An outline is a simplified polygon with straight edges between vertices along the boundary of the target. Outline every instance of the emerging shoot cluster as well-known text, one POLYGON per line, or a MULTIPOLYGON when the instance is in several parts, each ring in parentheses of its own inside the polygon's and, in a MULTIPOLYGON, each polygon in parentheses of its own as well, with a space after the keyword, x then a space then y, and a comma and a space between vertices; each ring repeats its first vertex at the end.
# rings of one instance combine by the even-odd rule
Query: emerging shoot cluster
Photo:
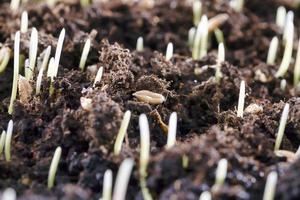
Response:
POLYGON ((280 146, 281 145, 284 133, 286 124, 288 119, 289 107, 290 107, 288 103, 286 103, 283 111, 282 114, 280 121, 279 127, 276 139, 274 150, 275 151, 279 150, 280 146))

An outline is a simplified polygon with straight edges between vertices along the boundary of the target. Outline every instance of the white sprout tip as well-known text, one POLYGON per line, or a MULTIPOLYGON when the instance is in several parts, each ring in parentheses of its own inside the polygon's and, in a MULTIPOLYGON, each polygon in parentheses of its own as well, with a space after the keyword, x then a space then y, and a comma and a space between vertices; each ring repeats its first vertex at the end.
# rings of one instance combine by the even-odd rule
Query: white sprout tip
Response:
POLYGON ((175 112, 173 112, 170 116, 168 130, 167 144, 166 147, 167 149, 171 148, 175 145, 176 141, 177 122, 177 113, 175 112))
POLYGON ((279 41, 277 37, 273 37, 271 41, 268 53, 267 60, 267 64, 272 65, 276 64, 275 63, 277 52, 278 47, 279 43, 279 41))
POLYGON ((285 91, 287 84, 287 83, 286 79, 282 79, 280 82, 280 87, 282 91, 285 91))
POLYGON ((286 103, 283 110, 281 117, 279 126, 277 135, 275 143, 274 151, 275 151, 279 150, 280 146, 281 145, 284 133, 286 124, 288 119, 289 109, 290 105, 287 103, 286 103))
POLYGON ((238 104, 237 117, 239 117, 243 118, 244 107, 245 97, 245 82, 243 79, 240 84, 240 88, 239 97, 238 104))
POLYGON ((112 170, 108 169, 107 169, 104 174, 103 185, 103 187, 102 200, 111 200, 112 187, 113 177, 112 170))
POLYGON ((48 176, 48 188, 50 189, 54 186, 55 178, 56 174, 60 159, 62 151, 61 147, 57 147, 56 149, 53 157, 51 163, 48 176))
POLYGON ((166 54, 166 61, 172 60, 171 59, 173 56, 173 44, 170 42, 169 42, 167 47, 166 54))
POLYGON ((197 26, 200 20, 201 16, 202 4, 200 0, 194 0, 193 3, 193 22, 195 26, 197 26))
POLYGON ((223 43, 220 43, 218 46, 218 63, 221 63, 225 61, 225 48, 223 43))
POLYGON ((139 37, 137 40, 136 49, 137 52, 143 52, 144 50, 144 44, 143 37, 139 37))
POLYGON ((140 137, 140 141, 141 143, 140 148, 141 146, 140 153, 140 171, 141 175, 144 175, 146 172, 147 165, 149 160, 150 150, 150 133, 148 120, 145 114, 141 114, 139 118, 140 137))
POLYGON ((87 58, 90 50, 91 44, 91 40, 88 38, 85 43, 84 46, 81 57, 80 61, 79 68, 83 71, 86 64, 87 58))
POLYGON ((11 0, 10 8, 14 11, 15 11, 19 8, 20 2, 22 0, 11 0))
POLYGON ((99 83, 101 81, 103 73, 103 67, 100 67, 97 72, 93 85, 94 88, 98 82, 99 83))
POLYGON ((27 11, 23 11, 22 15, 21 16, 21 27, 20 29, 21 33, 26 33, 28 29, 28 15, 27 11))
POLYGON ((264 192, 263 199, 264 200, 273 200, 275 196, 277 181, 278 177, 277 172, 273 171, 271 172, 270 172, 267 178, 264 192))
POLYGON ((218 185, 223 185, 227 175, 228 162, 225 158, 221 159, 218 163, 217 169, 216 172, 216 177, 215 184, 218 185))
POLYGON ((15 190, 12 188, 8 188, 6 189, 5 189, 2 195, 2 198, 0 199, 5 200, 15 200, 17 199, 17 195, 15 190))
POLYGON ((8 124, 7 130, 6 132, 5 143, 4 147, 5 153, 5 157, 6 161, 10 161, 11 159, 11 142, 13 130, 13 122, 11 119, 8 124))
POLYGON ((126 197, 126 193, 130 177, 132 169, 134 164, 134 160, 130 158, 126 158, 121 164, 118 171, 117 175, 114 189, 113 196, 112 200, 124 200, 126 197))
POLYGON ((285 23, 286 17, 286 11, 285 7, 281 6, 279 8, 278 6, 276 17, 276 22, 277 26, 280 26, 278 27, 283 28, 285 23))
POLYGON ((212 198, 212 196, 210 192, 209 191, 205 191, 203 192, 202 192, 199 198, 199 200, 211 200, 212 198))

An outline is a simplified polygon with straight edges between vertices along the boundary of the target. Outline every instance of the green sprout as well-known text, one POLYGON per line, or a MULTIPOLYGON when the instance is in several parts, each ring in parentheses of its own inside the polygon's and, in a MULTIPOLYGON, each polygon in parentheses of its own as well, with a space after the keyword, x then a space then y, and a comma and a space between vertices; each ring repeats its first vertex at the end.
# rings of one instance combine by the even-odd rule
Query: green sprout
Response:
POLYGON ((27 80, 31 80, 31 79, 33 75, 34 70, 36 62, 37 53, 38 49, 38 31, 34 28, 33 27, 31 34, 30 42, 29 53, 29 68, 26 67, 25 70, 25 76, 27 80))
POLYGON ((12 91, 9 108, 8 109, 8 113, 11 115, 13 111, 13 105, 17 95, 18 78, 19 74, 19 65, 20 65, 19 61, 20 55, 19 56, 20 48, 20 33, 19 31, 15 33, 14 50, 14 67, 13 80, 12 91))
POLYGON ((129 181, 132 169, 134 165, 134 160, 130 158, 126 158, 121 164, 118 171, 114 188, 113 193, 113 200, 125 200, 126 198, 126 194, 129 181))
POLYGON ((208 20, 205 14, 203 17, 202 15, 201 21, 200 21, 195 34, 194 42, 192 52, 192 58, 196 60, 198 60, 202 58, 207 54, 208 36, 208 20))
POLYGON ((214 36, 215 34, 216 39, 219 44, 222 43, 224 44, 225 40, 224 39, 224 35, 222 31, 218 28, 217 27, 214 31, 214 36))
POLYGON ((24 10, 21 16, 21 24, 20 29, 21 33, 26 33, 28 29, 28 13, 25 11, 24 10))
POLYGON ((8 64, 10 58, 11 52, 11 51, 8 47, 4 47, 0 49, 0 73, 2 73, 6 68, 8 64))
POLYGON ((3 130, 0 138, 0 154, 2 154, 5 144, 6 132, 7 131, 3 130))
POLYGON ((80 71, 84 71, 84 67, 85 67, 88 55, 90 50, 91 44, 91 40, 88 38, 85 43, 82 53, 80 61, 79 68, 82 70, 80 71))
POLYGON ((282 29, 284 28, 286 17, 286 11, 285 7, 281 6, 279 7, 278 7, 276 15, 276 25, 282 29))
POLYGON ((170 116, 169 120, 168 133, 166 148, 169 149, 173 147, 176 143, 176 139, 177 123, 177 113, 175 112, 173 112, 170 116))
POLYGON ((166 61, 170 61, 173 56, 173 45, 170 41, 167 46, 166 52, 166 56, 164 57, 166 57, 166 61))
POLYGON ((296 60, 294 68, 294 84, 295 88, 299 83, 300 79, 300 39, 298 43, 297 53, 296 60))
POLYGON ((104 176, 103 183, 102 200, 111 200, 112 192, 112 184, 113 178, 112 171, 109 169, 105 171, 104 176))
POLYGON ((90 0, 80 0, 80 2, 81 6, 85 7, 90 5, 91 4, 90 0))
POLYGON ((193 44, 196 31, 196 29, 197 28, 194 27, 190 28, 190 29, 188 33, 188 45, 191 50, 193 48, 193 44))
POLYGON ((119 155, 121 151, 123 141, 124 141, 125 136, 130 120, 131 116, 131 112, 129 110, 125 112, 123 119, 121 123, 121 125, 118 133, 117 136, 114 146, 114 155, 119 155))
POLYGON ((20 4, 20 1, 22 0, 11 0, 10 7, 14 12, 19 8, 20 4))
POLYGON ((49 190, 50 189, 54 186, 55 178, 57 170, 61 156, 62 151, 61 147, 57 147, 56 149, 53 157, 51 163, 48 175, 48 182, 47 186, 49 190))
POLYGON ((276 64, 275 63, 278 47, 279 41, 277 37, 273 37, 271 41, 268 53, 267 60, 267 64, 272 65, 276 64))
POLYGON ((224 184, 227 174, 228 162, 225 158, 221 159, 218 163, 217 170, 216 169, 216 174, 215 185, 220 186, 224 184))
POLYGON ((100 67, 97 72, 93 85, 94 88, 98 82, 99 83, 101 81, 103 73, 103 67, 100 67))
POLYGON ((5 145, 4 149, 5 153, 5 158, 7 162, 8 160, 8 163, 11 159, 11 142, 13 130, 13 122, 11 119, 8 124, 7 131, 6 130, 5 145))
POLYGON ((200 21, 202 12, 202 4, 200 0, 194 0, 193 3, 193 22, 196 27, 200 21))
POLYGON ((144 50, 144 46, 143 37, 139 37, 137 40, 136 47, 136 51, 139 52, 143 52, 144 50))
POLYGON ((243 10, 244 4, 244 0, 231 0, 230 3, 230 5, 235 11, 240 12, 243 10))
POLYGON ((267 178, 265 187, 263 196, 263 200, 273 200, 275 196, 276 188, 278 177, 277 172, 273 171, 269 173, 267 178))
POLYGON ((240 88, 239 97, 238 104, 237 117, 239 117, 243 118, 244 107, 245 99, 245 82, 243 79, 240 84, 240 88))
POLYGON ((16 191, 12 188, 6 188, 2 194, 2 195, 1 199, 4 200, 16 200, 17 198, 16 191))
POLYGON ((219 84, 222 77, 221 66, 223 61, 224 63, 225 59, 225 51, 224 44, 222 43, 220 43, 218 47, 218 55, 216 67, 215 78, 218 84, 219 84))
POLYGON ((202 192, 199 198, 199 200, 211 200, 212 198, 212 196, 210 192, 209 191, 205 191, 203 192, 202 192))
POLYGON ((289 106, 290 107, 288 103, 286 103, 284 107, 280 121, 279 127, 276 139, 274 150, 275 151, 279 150, 280 146, 281 145, 284 133, 286 124, 288 119, 289 110, 289 106))

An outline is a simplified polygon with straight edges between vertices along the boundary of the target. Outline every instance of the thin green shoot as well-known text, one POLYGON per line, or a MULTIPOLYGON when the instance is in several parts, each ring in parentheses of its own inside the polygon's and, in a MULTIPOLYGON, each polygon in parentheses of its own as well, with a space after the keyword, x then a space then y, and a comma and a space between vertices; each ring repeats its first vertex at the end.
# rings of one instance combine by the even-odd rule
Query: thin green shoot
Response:
POLYGON ((280 82, 280 89, 283 91, 287 90, 286 89, 287 84, 286 79, 282 79, 280 82))
POLYGON ((126 158, 121 164, 118 171, 114 188, 113 193, 113 200, 125 200, 126 198, 126 194, 129 181, 132 169, 134 165, 134 160, 130 158, 126 158))
POLYGON ((5 200, 17 200, 17 196, 16 191, 12 188, 6 188, 2 194, 2 198, 0 199, 5 200))
POLYGON ((220 186, 224 184, 227 174, 228 162, 225 158, 221 159, 218 163, 217 170, 216 169, 216 174, 215 185, 216 185, 220 186))
POLYGON ((279 8, 278 6, 276 17, 276 25, 282 29, 284 28, 286 17, 286 11, 285 7, 281 6, 279 8))
POLYGON ((10 58, 11 52, 11 51, 8 47, 4 47, 0 49, 0 73, 2 73, 6 68, 8 64, 10 58))
POLYGON ((80 61, 79 68, 82 70, 80 71, 84 71, 84 70, 86 63, 88 55, 90 50, 91 44, 91 40, 88 38, 85 43, 82 53, 80 61))
POLYGON ((273 200, 275 196, 276 188, 278 177, 277 172, 273 171, 271 172, 270 172, 267 178, 265 187, 264 191, 263 200, 273 200))
POLYGON ((11 161, 11 142, 13 130, 13 122, 11 119, 8 124, 7 131, 6 130, 5 145, 5 149, 4 147, 5 154, 5 158, 7 162, 11 161))
POLYGON ((103 183, 102 200, 111 200, 112 196, 112 189, 113 175, 111 170, 109 169, 105 171, 104 176, 103 183))
POLYGON ((296 60, 294 68, 294 84, 295 88, 299 83, 300 79, 300 39, 298 43, 297 53, 296 60))
POLYGON ((54 77, 56 77, 57 76, 59 64, 62 51, 64 39, 65 37, 65 29, 63 28, 59 36, 56 50, 54 60, 55 71, 54 72, 54 77))
POLYGON ((114 155, 119 155, 121 151, 122 146, 126 133, 130 120, 131 116, 131 112, 129 110, 125 112, 123 119, 121 123, 121 125, 118 133, 117 136, 114 146, 114 155))
POLYGON ((173 45, 170 41, 167 46, 166 52, 166 56, 164 57, 166 57, 166 61, 170 61, 173 56, 173 45))
POLYGON ((27 80, 31 80, 31 79, 33 75, 34 70, 36 63, 37 54, 38 48, 38 32, 35 27, 34 29, 33 27, 31 34, 30 42, 29 53, 29 68, 25 68, 25 76, 27 80))
POLYGON ((139 52, 143 52, 144 50, 144 44, 143 37, 139 37, 137 40, 136 47, 136 51, 139 52))
POLYGON ((169 149, 173 147, 176 143, 176 139, 177 125, 177 114, 178 113, 175 112, 171 113, 169 120, 168 133, 166 148, 169 149))
POLYGON ((274 150, 275 151, 279 150, 280 146, 282 142, 283 137, 286 125, 288 119, 289 109, 290 106, 287 102, 284 107, 280 121, 279 127, 276 139, 274 150))
POLYGON ((25 11, 24 10, 21 16, 21 24, 20 29, 21 33, 26 33, 28 29, 28 13, 25 11))
POLYGON ((190 28, 190 29, 188 33, 188 45, 191 50, 193 47, 194 38, 195 38, 196 29, 197 28, 194 27, 190 28))
POLYGON ((216 39, 219 44, 222 43, 224 44, 225 42, 224 35, 222 31, 218 28, 217 27, 214 31, 214 36, 215 34, 216 39))
POLYGON ((20 33, 19 31, 15 33, 14 48, 14 67, 13 80, 12 91, 9 108, 8 109, 8 113, 11 115, 13 112, 13 105, 17 95, 18 79, 19 74, 19 70, 20 62, 19 64, 20 54, 20 33))
POLYGON ((6 132, 7 131, 3 130, 0 138, 0 153, 1 155, 4 149, 5 144, 6 132))
POLYGON ((243 79, 240 84, 239 100, 238 101, 237 117, 239 117, 243 118, 244 107, 245 99, 245 82, 243 79))
POLYGON ((272 65, 276 64, 275 63, 278 49, 279 41, 277 37, 273 37, 271 41, 268 53, 267 60, 267 64, 272 65))
POLYGON ((209 191, 205 191, 203 192, 202 192, 199 198, 199 200, 211 200, 212 198, 212 196, 210 192, 209 191))
POLYGON ((20 6, 20 1, 22 0, 11 0, 10 7, 14 12, 17 11, 20 6))
POLYGON ((202 4, 200 0, 194 0, 193 3, 193 20, 194 26, 197 26, 199 23, 201 18, 202 10, 202 4))
POLYGON ((94 88, 98 82, 99 83, 100 83, 102 78, 103 72, 103 67, 100 67, 97 72, 93 85, 94 88))
POLYGON ((48 189, 50 189, 54 186, 55 178, 57 171, 57 170, 61 156, 62 151, 61 147, 57 147, 56 149, 53 157, 51 163, 48 175, 48 181, 47 185, 48 189))

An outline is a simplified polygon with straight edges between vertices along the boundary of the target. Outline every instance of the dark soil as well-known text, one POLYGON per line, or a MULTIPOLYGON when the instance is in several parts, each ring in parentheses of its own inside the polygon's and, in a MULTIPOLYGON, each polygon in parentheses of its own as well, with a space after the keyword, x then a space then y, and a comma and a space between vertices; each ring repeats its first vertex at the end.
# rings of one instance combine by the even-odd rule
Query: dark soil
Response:
MULTIPOLYGON (((287 84, 287 91, 280 90, 280 79, 276 79, 274 75, 279 66, 283 52, 281 48, 275 67, 265 64, 270 41, 275 34, 281 37, 282 33, 275 23, 276 8, 281 5, 294 10, 296 31, 300 25, 300 11, 290 7, 282 0, 247 0, 243 13, 238 13, 229 7, 228 1, 208 0, 203 1, 203 12, 210 18, 221 13, 226 13, 231 17, 220 28, 224 33, 226 49, 226 60, 221 67, 223 76, 219 85, 212 78, 215 74, 215 69, 211 68, 216 62, 217 43, 213 36, 208 56, 198 61, 193 60, 187 43, 188 31, 193 25, 191 5, 188 0, 167 0, 157 1, 151 9, 141 2, 125 4, 117 0, 95 3, 83 9, 76 0, 70 0, 57 4, 51 9, 43 2, 23 4, 19 11, 14 14, 9 7, 9 2, 0 1, 0 43, 13 49, 13 36, 19 29, 22 10, 27 10, 29 17, 29 27, 36 27, 39 32, 39 54, 50 44, 53 56, 61 28, 67 29, 58 75, 54 82, 55 93, 49 97, 49 80, 43 78, 41 95, 33 95, 28 103, 15 102, 12 117, 7 112, 11 92, 13 68, 13 58, 11 58, 8 67, 0 76, 0 130, 6 130, 8 121, 13 118, 14 126, 12 146, 12 162, 6 162, 3 155, 0 160, 0 190, 11 187, 17 191, 19 200, 45 199, 98 199, 102 196, 103 176, 106 169, 111 169, 115 179, 120 163, 127 157, 133 158, 136 164, 132 173, 127 193, 127 199, 142 199, 138 169, 140 143, 138 121, 139 114, 146 113, 149 121, 151 136, 151 158, 148 168, 147 185, 151 194, 154 199, 198 199, 201 193, 212 188, 215 178, 215 171, 219 160, 225 157, 228 161, 228 172, 225 183, 218 191, 213 193, 213 199, 262 199, 266 178, 270 171, 277 170, 279 177, 276 193, 276 199, 300 199, 300 159, 291 164, 285 157, 277 157, 273 151, 281 114, 285 103, 290 103, 289 117, 281 149, 295 152, 300 144, 300 100, 299 93, 293 89, 293 70, 291 66, 286 76, 287 84), (83 72, 78 68, 82 48, 87 37, 91 37, 92 45, 86 66, 104 67, 102 81, 94 88, 92 87, 96 72, 90 67, 83 72), (252 103, 262 106, 264 111, 258 113, 246 113, 243 119, 236 117, 236 110, 241 80, 245 80, 247 93, 245 108, 252 103), (130 110, 132 114, 127 133, 128 137, 122 148, 121 156, 113 156, 113 147, 125 110, 130 110), (178 115, 177 145, 169 151, 165 149, 167 137, 161 123, 167 124, 170 114, 175 111, 178 115), (54 188, 47 190, 47 176, 53 154, 57 146, 62 146, 62 154, 54 188), (139 90, 149 90, 163 95, 167 99, 163 104, 153 105, 137 101, 132 94, 139 90), (164 53, 168 42, 173 42, 175 55, 170 61, 165 61, 164 53), (139 36, 143 36, 145 48, 144 52, 135 52, 136 41, 139 36), (92 99, 92 110, 83 109, 80 102, 82 97, 92 99), (263 81, 256 76, 258 69, 267 77, 267 81, 263 81), (194 74, 194 69, 209 66, 199 75, 194 74), (183 167, 182 162, 183 157, 188 157, 188 167, 183 167)), ((30 31, 21 35, 21 52, 24 56, 28 55, 30 31)), ((36 72, 31 86, 35 87, 36 72)))

